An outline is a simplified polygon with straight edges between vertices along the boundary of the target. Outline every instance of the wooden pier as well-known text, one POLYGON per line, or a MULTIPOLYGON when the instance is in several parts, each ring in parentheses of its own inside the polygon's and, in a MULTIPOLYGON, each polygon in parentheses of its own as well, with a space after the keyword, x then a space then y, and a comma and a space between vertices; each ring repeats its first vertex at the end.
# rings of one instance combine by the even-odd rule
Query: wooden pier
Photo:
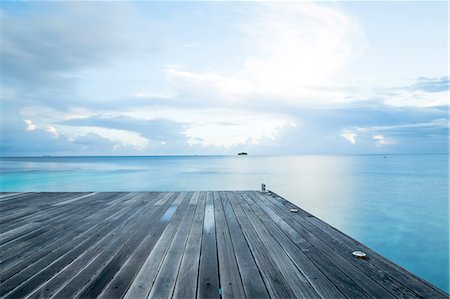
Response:
POLYGON ((378 254, 327 224, 272 192, 244 191, 217 192, 55 193, 0 193, 0 241, 1 263, 0 298, 7 298, 143 298, 344 298, 448 298, 447 294, 378 254), (367 258, 356 258, 352 254, 356 249, 367 253, 367 258))

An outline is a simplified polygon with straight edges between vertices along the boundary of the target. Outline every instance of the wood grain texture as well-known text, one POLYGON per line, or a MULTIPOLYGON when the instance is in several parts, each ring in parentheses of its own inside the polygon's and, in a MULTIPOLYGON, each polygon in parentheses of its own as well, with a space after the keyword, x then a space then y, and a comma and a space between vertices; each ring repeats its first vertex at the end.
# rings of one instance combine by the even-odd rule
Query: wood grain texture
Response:
POLYGON ((448 294, 383 257, 372 250, 272 192, 244 191, 199 191, 195 192, 118 192, 48 193, 44 192, 0 193, 0 298, 212 298, 447 298, 448 294), (355 259, 350 252, 356 249, 361 249, 370 255, 368 259, 355 259), (297 208, 299 213, 289 213, 290 208, 297 208))

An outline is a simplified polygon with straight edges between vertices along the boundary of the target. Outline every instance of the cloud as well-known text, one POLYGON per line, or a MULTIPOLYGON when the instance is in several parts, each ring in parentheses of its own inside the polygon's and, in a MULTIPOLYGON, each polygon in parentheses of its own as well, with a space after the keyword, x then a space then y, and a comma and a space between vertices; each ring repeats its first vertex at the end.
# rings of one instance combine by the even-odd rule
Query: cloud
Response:
POLYGON ((408 106, 413 107, 426 107, 447 106, 449 105, 448 98, 449 80, 448 76, 431 78, 423 77, 416 78, 413 83, 404 86, 400 86, 377 88, 375 95, 378 95, 384 103, 391 106, 404 107, 408 106))
POLYGON ((62 108, 80 101, 80 83, 92 75, 92 70, 104 68, 110 65, 111 61, 121 61, 132 58, 150 56, 152 40, 148 36, 145 40, 141 33, 133 29, 142 26, 140 18, 133 4, 122 2, 111 3, 77 2, 34 2, 28 4, 26 9, 17 4, 16 10, 2 9, 0 14, 1 32, 0 65, 3 88, 15 90, 14 96, 22 101, 35 104, 39 102, 62 108))
POLYGON ((31 120, 24 120, 25 124, 26 124, 26 128, 28 131, 32 131, 36 129, 36 127, 32 122, 31 120))
POLYGON ((185 45, 184 43, 183 48, 187 48, 196 47, 200 45, 200 43, 196 42, 191 42, 186 44, 185 45))
MULTIPOLYGON (((435 135, 436 133, 448 131, 449 127, 449 120, 445 118, 437 119, 430 122, 420 123, 415 123, 394 125, 380 126, 366 127, 362 127, 356 128, 356 131, 365 133, 368 132, 388 132, 392 135, 399 135, 397 136, 408 134, 421 135, 422 137, 435 135)), ((376 136, 381 136, 380 134, 376 136)))
MULTIPOLYGON (((84 131, 82 127, 76 127, 76 134, 66 134, 58 131, 55 127, 49 126, 37 127, 33 130, 29 130, 23 125, 23 121, 14 115, 8 116, 8 122, 2 123, 0 138, 0 153, 2 156, 43 155, 96 155, 115 154, 126 155, 135 154, 140 150, 133 144, 132 140, 128 143, 124 143, 114 138, 106 138, 92 130, 84 131)), ((111 135, 114 137, 118 133, 113 131, 111 135)))
POLYGON ((164 142, 177 140, 181 141, 183 140, 188 141, 182 132, 186 129, 186 124, 164 119, 139 119, 126 116, 93 116, 86 118, 78 118, 60 122, 58 124, 65 126, 98 128, 102 128, 112 130, 119 130, 133 132, 138 135, 147 140, 152 141, 164 142))
POLYGON ((164 143, 167 147, 175 146, 180 149, 199 144, 203 146, 230 147, 234 145, 248 143, 258 144, 262 138, 275 138, 279 130, 286 125, 295 125, 290 119, 280 115, 277 117, 272 114, 221 109, 205 109, 201 110, 185 109, 154 109, 150 110, 129 111, 121 115, 111 116, 97 116, 67 120, 58 123, 58 125, 80 127, 94 127, 126 130, 136 133, 152 142, 164 143), (227 115, 227 122, 223 121, 222 115, 227 115), (156 118, 162 115, 166 118, 156 118))
POLYGON ((131 94, 131 97, 144 100, 152 100, 156 99, 160 100, 171 99, 175 97, 176 95, 177 94, 166 92, 165 92, 145 91, 140 91, 131 94))
POLYGON ((385 136, 381 135, 375 135, 371 137, 375 140, 376 140, 376 145, 377 147, 381 147, 385 145, 389 145, 397 143, 395 141, 395 140, 389 138, 385 138, 385 136))
POLYGON ((413 152, 419 148, 426 149, 433 151, 440 150, 440 152, 445 152, 448 150, 446 144, 448 140, 449 123, 448 119, 436 119, 429 122, 392 125, 347 128, 342 130, 341 136, 355 146, 357 135, 360 141, 359 143, 366 146, 370 143, 370 139, 375 140, 375 146, 378 148, 385 148, 385 146, 395 146, 402 149, 405 152, 413 152), (420 145, 411 145, 419 140, 422 140, 420 145))
POLYGON ((356 139, 357 135, 354 133, 343 132, 342 134, 341 132, 341 136, 349 142, 354 145, 355 143, 356 145, 356 139))
POLYGON ((59 136, 59 132, 57 131, 55 127, 51 126, 47 126, 46 129, 47 132, 50 133, 53 137, 57 138, 59 136))
POLYGON ((352 79, 352 66, 364 60, 365 48, 370 46, 359 22, 336 3, 219 3, 186 7, 178 5, 167 7, 153 3, 52 3, 29 3, 33 9, 21 9, 20 2, 10 9, 2 9, 0 16, 2 38, 0 69, 2 77, 1 89, 3 150, 7 153, 53 153, 108 154, 225 154, 244 150, 259 154, 288 153, 364 153, 382 150, 439 152, 447 150, 448 130, 448 77, 438 75, 418 78, 409 81, 389 82, 393 86, 383 86, 377 81, 365 82, 352 79))
POLYGON ((433 93, 436 92, 442 92, 447 91, 448 93, 449 87, 449 78, 448 76, 444 76, 442 77, 438 77, 432 78, 422 77, 418 78, 416 83, 412 87, 415 89, 433 93))
POLYGON ((241 67, 237 71, 226 74, 219 69, 212 67, 204 71, 196 72, 187 70, 180 66, 167 65, 165 72, 168 79, 180 94, 194 96, 198 98, 216 98, 235 103, 248 100, 257 101, 287 101, 291 103, 308 105, 322 101, 329 103, 334 100, 328 93, 320 92, 309 87, 330 81, 338 70, 360 55, 364 47, 364 39, 357 22, 340 10, 329 5, 310 3, 263 3, 250 15, 241 15, 242 19, 246 21, 237 25, 245 37, 247 47, 252 49, 251 54, 243 60, 241 67))

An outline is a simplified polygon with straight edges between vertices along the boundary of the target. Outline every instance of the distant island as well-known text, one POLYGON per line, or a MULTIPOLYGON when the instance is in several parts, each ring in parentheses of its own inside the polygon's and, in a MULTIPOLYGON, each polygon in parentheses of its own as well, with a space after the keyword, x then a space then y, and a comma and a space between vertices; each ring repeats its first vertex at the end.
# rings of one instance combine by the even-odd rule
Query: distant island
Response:
POLYGON ((245 152, 241 152, 236 155, 249 155, 245 152))

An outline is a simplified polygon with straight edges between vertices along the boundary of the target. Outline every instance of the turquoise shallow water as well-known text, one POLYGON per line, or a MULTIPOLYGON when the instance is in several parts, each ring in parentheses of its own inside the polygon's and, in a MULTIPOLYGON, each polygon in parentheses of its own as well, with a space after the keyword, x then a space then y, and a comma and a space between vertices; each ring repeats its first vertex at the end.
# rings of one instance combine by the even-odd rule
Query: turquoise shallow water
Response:
POLYGON ((112 191, 181 190, 218 190, 259 189, 262 182, 272 190, 379 252, 383 255, 448 292, 449 288, 448 169, 448 155, 387 155, 323 156, 216 156, 142 157, 50 157, 28 158, 0 158, 1 175, 0 191, 112 191))

